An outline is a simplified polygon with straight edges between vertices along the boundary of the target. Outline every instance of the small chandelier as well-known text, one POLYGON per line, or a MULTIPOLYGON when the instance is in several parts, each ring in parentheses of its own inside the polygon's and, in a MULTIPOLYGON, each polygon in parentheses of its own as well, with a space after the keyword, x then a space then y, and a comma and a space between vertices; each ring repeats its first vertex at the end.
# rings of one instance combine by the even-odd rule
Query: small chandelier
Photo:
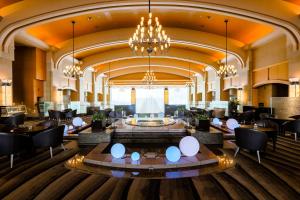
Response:
POLYGON ((156 77, 154 73, 155 72, 151 70, 150 59, 150 55, 148 56, 149 58, 149 68, 146 72, 142 80, 146 85, 153 85, 154 82, 157 81, 156 77))
POLYGON ((74 40, 75 36, 75 21, 72 21, 73 32, 72 41, 73 39, 72 60, 72 65, 67 65, 63 70, 64 77, 65 76, 69 78, 75 78, 79 77, 83 75, 83 71, 81 69, 79 64, 75 64, 74 51, 75 53, 75 38, 74 40))
POLYGON ((110 80, 110 62, 108 65, 108 76, 107 80, 105 84, 106 87, 111 87, 113 85, 113 81, 110 80))
POLYGON ((228 65, 227 60, 228 60, 227 55, 228 48, 227 47, 228 41, 227 43, 228 37, 228 21, 227 19, 223 22, 225 22, 226 28, 226 49, 225 53, 226 53, 225 57, 226 61, 225 59, 225 65, 221 65, 217 71, 217 75, 220 77, 228 77, 235 76, 237 74, 237 70, 234 65, 228 65))
POLYGON ((189 82, 188 80, 185 84, 185 86, 189 88, 189 87, 193 87, 194 86, 194 82, 191 78, 190 69, 190 62, 189 65, 189 82))
POLYGON ((148 12, 149 18, 147 22, 146 22, 144 17, 141 17, 141 19, 140 24, 137 25, 137 29, 135 31, 133 35, 129 40, 129 45, 133 52, 137 53, 135 54, 141 53, 143 56, 143 54, 146 50, 148 54, 151 54, 152 52, 157 53, 164 53, 170 46, 170 37, 167 36, 165 31, 162 29, 162 25, 159 22, 158 17, 156 17, 153 21, 150 4, 150 0, 149 1, 149 8, 148 12))

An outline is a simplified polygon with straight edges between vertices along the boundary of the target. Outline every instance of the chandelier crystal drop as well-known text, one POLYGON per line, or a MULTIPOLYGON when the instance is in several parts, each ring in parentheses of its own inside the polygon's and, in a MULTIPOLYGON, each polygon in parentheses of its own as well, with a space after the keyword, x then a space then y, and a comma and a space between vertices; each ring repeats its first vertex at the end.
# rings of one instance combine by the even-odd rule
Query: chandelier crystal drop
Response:
POLYGON ((156 54, 160 53, 161 54, 165 53, 170 46, 171 39, 170 38, 163 29, 162 26, 159 21, 158 17, 153 18, 151 11, 150 4, 150 0, 149 1, 149 7, 148 20, 146 21, 144 17, 141 17, 140 23, 138 24, 136 29, 133 35, 129 40, 129 45, 132 50, 135 54, 141 54, 143 55, 145 51, 149 54, 150 54, 154 52, 156 54))
POLYGON ((70 78, 75 78, 79 77, 83 75, 83 71, 81 69, 80 64, 75 64, 75 59, 74 55, 75 51, 75 21, 72 21, 73 34, 72 37, 73 44, 72 55, 72 65, 68 65, 63 69, 63 73, 65 77, 70 78))
POLYGON ((225 59, 225 65, 221 65, 217 71, 217 75, 220 77, 225 77, 223 78, 235 76, 237 74, 237 70, 235 66, 233 65, 228 65, 228 58, 227 54, 228 48, 228 21, 227 19, 223 22, 225 22, 226 30, 226 42, 225 59))

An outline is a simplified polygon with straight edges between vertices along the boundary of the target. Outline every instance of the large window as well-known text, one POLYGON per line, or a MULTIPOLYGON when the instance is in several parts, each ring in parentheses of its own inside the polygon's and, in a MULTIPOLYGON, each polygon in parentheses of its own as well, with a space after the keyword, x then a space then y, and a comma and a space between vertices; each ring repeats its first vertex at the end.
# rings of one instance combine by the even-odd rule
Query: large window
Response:
POLYGON ((160 88, 150 88, 152 89, 144 88, 136 88, 136 112, 139 113, 163 113, 164 111, 164 88, 162 87, 160 88))
POLYGON ((110 92, 111 97, 110 101, 111 105, 131 105, 131 88, 127 87, 112 87, 110 92))
POLYGON ((172 105, 188 105, 188 88, 186 87, 170 87, 168 88, 169 94, 169 104, 172 105))

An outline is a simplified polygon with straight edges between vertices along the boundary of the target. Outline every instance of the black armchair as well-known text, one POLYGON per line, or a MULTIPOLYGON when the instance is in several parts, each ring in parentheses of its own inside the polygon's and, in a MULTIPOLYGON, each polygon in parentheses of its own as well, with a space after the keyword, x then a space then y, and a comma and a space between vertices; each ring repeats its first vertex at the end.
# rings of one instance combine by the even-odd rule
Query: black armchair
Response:
POLYGON ((279 131, 279 125, 273 121, 269 119, 263 119, 256 122, 256 123, 258 127, 269 128, 271 128, 275 130, 273 131, 267 131, 266 133, 268 137, 268 138, 272 138, 273 144, 273 150, 277 149, 276 148, 277 137, 279 133, 280 129, 279 131))
POLYGON ((53 147, 55 147, 61 145, 63 149, 65 149, 63 145, 63 138, 64 130, 64 126, 59 126, 49 129, 48 129, 33 136, 33 145, 36 147, 49 147, 50 149, 50 153, 51 159, 53 156, 53 151, 52 153, 53 147))
POLYGON ((12 169, 13 165, 14 154, 21 152, 27 148, 30 143, 30 141, 28 137, 21 135, 9 133, 5 133, 1 132, 0 135, 0 154, 9 155, 10 155, 10 166, 12 169))
POLYGON ((286 131, 293 133, 294 133, 295 137, 295 141, 297 141, 298 134, 299 136, 300 134, 300 119, 295 120, 286 122, 285 121, 282 125, 282 128, 284 135, 286 131))
POLYGON ((235 135, 237 148, 234 155, 235 158, 238 152, 239 152, 240 148, 245 149, 252 151, 256 151, 257 153, 258 161, 260 164, 260 152, 264 150, 267 144, 267 134, 266 134, 263 132, 256 131, 252 129, 244 128, 237 128, 233 131, 235 131, 235 135))
POLYGON ((2 120, 1 119, 1 124, 3 124, 9 127, 16 127, 21 124, 24 124, 25 118, 25 114, 23 113, 19 113, 15 114, 9 117, 2 120))

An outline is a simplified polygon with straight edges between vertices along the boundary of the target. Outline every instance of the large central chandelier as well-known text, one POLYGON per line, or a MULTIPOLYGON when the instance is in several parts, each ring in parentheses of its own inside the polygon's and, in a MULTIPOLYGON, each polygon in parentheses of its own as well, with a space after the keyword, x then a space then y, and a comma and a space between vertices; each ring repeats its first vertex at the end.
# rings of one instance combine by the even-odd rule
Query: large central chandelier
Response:
POLYGON ((227 55, 228 47, 227 49, 228 43, 228 21, 227 19, 223 22, 225 22, 226 30, 226 49, 225 54, 226 52, 225 59, 225 65, 221 65, 217 71, 217 75, 220 77, 226 77, 224 78, 234 76, 237 74, 237 70, 235 66, 233 65, 228 65, 227 60, 228 60, 227 55))
POLYGON ((72 41, 73 42, 72 45, 72 65, 67 65, 63 70, 64 77, 65 76, 69 78, 76 78, 83 75, 83 71, 81 69, 79 64, 75 64, 74 56, 75 48, 75 21, 72 21, 72 26, 73 30, 72 41))
POLYGON ((149 56, 149 67, 144 76, 142 80, 146 85, 153 85, 154 82, 157 81, 154 71, 151 70, 150 59, 150 54, 149 56))
POLYGON ((151 11, 150 2, 150 0, 149 1, 149 8, 148 12, 149 12, 148 21, 146 21, 144 17, 141 17, 140 25, 139 23, 133 35, 129 40, 129 45, 133 52, 137 54, 142 54, 142 56, 145 51, 150 55, 153 51, 155 54, 160 53, 164 53, 170 46, 170 37, 167 36, 165 31, 162 29, 162 25, 159 22, 158 17, 153 18, 151 11))

